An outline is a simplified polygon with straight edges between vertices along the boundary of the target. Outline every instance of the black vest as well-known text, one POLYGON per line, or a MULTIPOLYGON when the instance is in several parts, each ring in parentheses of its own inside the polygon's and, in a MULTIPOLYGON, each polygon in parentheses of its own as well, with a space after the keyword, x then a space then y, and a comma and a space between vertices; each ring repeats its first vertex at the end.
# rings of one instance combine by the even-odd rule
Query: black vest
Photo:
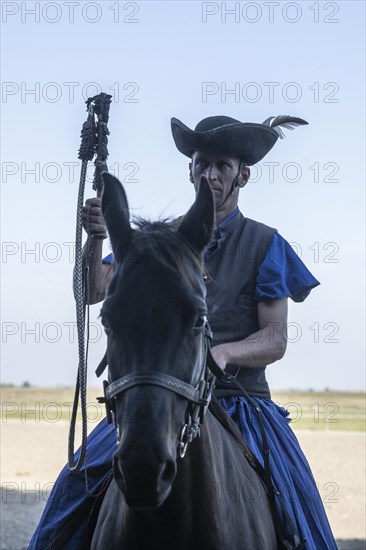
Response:
MULTIPOLYGON (((220 344, 244 339, 259 330, 257 310, 257 303, 255 299, 256 281, 259 267, 277 230, 245 217, 239 211, 236 216, 223 226, 217 229, 218 244, 205 263, 207 278, 206 284, 207 290, 208 319, 213 333, 213 346, 220 344)), ((249 394, 264 397, 270 397, 269 387, 265 375, 266 364, 256 367, 237 367, 228 365, 226 369, 230 374, 236 374, 238 380, 249 394)), ((236 395, 240 395, 240 391, 217 381, 215 393, 217 397, 236 395)))

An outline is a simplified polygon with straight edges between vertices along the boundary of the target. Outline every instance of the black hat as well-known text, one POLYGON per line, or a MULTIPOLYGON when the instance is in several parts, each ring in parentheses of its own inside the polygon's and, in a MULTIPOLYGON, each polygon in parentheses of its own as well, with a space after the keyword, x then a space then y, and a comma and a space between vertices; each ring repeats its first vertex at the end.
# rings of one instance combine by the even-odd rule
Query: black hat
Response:
POLYGON ((247 165, 251 166, 262 160, 275 144, 278 138, 284 138, 284 133, 278 126, 293 130, 295 126, 308 124, 305 120, 287 115, 282 115, 275 117, 270 117, 262 123, 243 123, 233 118, 225 116, 211 116, 200 121, 193 131, 176 118, 171 119, 172 134, 178 151, 191 158, 195 150, 208 150, 213 152, 224 153, 242 159, 247 165))

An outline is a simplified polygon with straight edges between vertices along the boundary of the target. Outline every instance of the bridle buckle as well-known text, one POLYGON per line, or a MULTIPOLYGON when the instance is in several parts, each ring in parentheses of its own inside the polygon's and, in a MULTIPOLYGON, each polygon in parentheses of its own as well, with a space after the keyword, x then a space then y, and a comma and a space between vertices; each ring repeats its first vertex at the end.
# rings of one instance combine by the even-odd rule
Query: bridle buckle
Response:
POLYGON ((109 385, 108 381, 104 380, 103 383, 104 396, 102 397, 97 397, 97 399, 98 403, 105 404, 106 412, 106 416, 108 424, 110 424, 113 422, 112 411, 114 414, 115 410, 114 405, 113 406, 112 400, 107 397, 107 389, 109 385))
POLYGON ((188 425, 186 422, 182 427, 181 432, 179 438, 177 449, 178 449, 179 456, 180 458, 184 458, 188 445, 188 443, 185 438, 187 431, 188 425))

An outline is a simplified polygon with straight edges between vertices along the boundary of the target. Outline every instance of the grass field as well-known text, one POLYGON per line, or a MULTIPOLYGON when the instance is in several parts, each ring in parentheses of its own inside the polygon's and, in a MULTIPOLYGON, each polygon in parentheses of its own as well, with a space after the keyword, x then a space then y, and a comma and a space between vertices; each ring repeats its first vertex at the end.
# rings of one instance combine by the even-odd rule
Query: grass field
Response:
POLYGON ((364 393, 337 392, 277 392, 272 394, 272 399, 277 403, 286 408, 289 412, 292 420, 291 425, 295 429, 332 430, 361 431, 365 431, 366 427, 366 412, 365 410, 366 398, 364 393))
MULTIPOLYGON (((332 392, 275 392, 271 395, 274 401, 288 410, 292 419, 291 426, 295 429, 364 431, 366 427, 365 405, 366 401, 365 393, 332 392)), ((18 387, 2 386, 1 391, 1 421, 5 422, 13 420, 17 420, 25 423, 30 421, 54 423, 61 420, 66 421, 70 420, 73 398, 73 388, 58 388, 18 387)), ((88 419, 91 424, 99 422, 105 415, 104 405, 99 404, 95 399, 103 392, 99 389, 91 388, 88 391, 87 403, 88 419)))

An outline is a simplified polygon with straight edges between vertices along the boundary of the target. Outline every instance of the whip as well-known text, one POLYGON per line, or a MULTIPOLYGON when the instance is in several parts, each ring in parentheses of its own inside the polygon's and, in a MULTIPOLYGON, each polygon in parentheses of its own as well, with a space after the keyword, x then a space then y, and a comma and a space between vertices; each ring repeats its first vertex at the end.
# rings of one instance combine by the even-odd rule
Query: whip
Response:
POLYGON ((78 158, 82 161, 77 204, 75 250, 74 291, 76 306, 78 349, 79 359, 73 406, 70 423, 68 446, 68 466, 71 471, 76 472, 80 470, 85 460, 87 447, 87 415, 86 402, 87 380, 87 357, 89 337, 89 321, 87 325, 87 338, 85 339, 86 304, 89 304, 89 272, 90 264, 96 245, 96 240, 106 237, 106 234, 94 235, 90 237, 91 242, 84 263, 82 252, 82 223, 85 185, 88 162, 96 157, 94 162, 95 168, 93 182, 93 189, 97 191, 97 196, 101 197, 103 186, 101 173, 108 170, 106 162, 108 155, 107 147, 109 131, 107 126, 112 95, 102 93, 86 100, 88 116, 82 127, 81 134, 81 144, 79 149, 78 158), (80 453, 76 463, 74 454, 75 429, 79 400, 81 407, 82 431, 80 453))

